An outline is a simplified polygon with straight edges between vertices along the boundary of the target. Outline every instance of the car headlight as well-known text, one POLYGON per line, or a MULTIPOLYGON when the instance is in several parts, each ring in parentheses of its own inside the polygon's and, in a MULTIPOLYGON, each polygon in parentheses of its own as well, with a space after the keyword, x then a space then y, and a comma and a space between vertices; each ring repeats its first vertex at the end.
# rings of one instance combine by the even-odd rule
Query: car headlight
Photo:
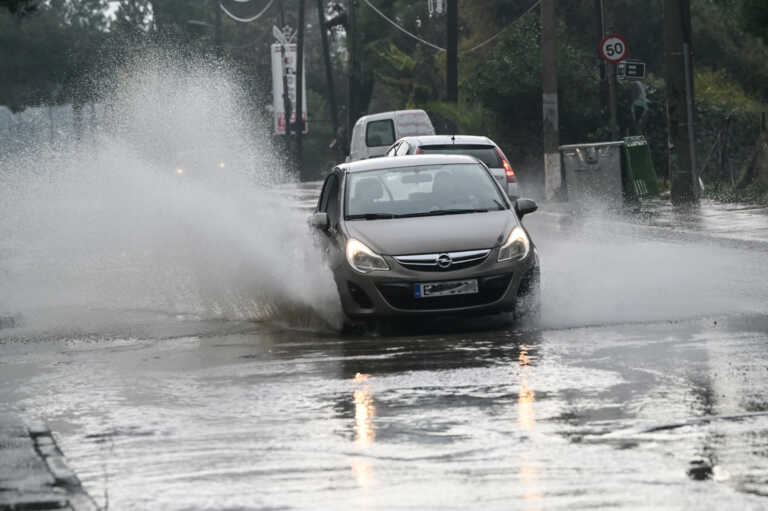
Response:
POLYGON ((372 271, 385 271, 390 269, 385 260, 379 255, 374 252, 361 242, 355 239, 348 239, 346 246, 346 256, 349 263, 352 268, 361 273, 368 273, 372 271))
POLYGON ((530 250, 530 240, 522 227, 518 226, 512 230, 505 243, 501 247, 499 251, 498 261, 501 262, 513 260, 522 260, 527 256, 530 250))

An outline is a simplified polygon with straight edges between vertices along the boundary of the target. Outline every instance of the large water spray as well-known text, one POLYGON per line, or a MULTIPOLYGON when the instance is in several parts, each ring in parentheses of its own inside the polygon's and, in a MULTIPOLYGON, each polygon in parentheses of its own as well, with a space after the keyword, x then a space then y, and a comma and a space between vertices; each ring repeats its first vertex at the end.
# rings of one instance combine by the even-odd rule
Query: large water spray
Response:
POLYGON ((55 312, 56 321, 76 327, 85 315, 105 311, 150 310, 212 318, 264 320, 337 323, 339 304, 332 278, 319 260, 302 211, 275 190, 290 179, 260 118, 255 119, 246 94, 226 66, 206 60, 185 61, 163 52, 134 62, 123 69, 104 97, 105 117, 77 142, 72 136, 66 145, 36 144, 0 158, 0 313, 24 318, 25 323, 55 312))

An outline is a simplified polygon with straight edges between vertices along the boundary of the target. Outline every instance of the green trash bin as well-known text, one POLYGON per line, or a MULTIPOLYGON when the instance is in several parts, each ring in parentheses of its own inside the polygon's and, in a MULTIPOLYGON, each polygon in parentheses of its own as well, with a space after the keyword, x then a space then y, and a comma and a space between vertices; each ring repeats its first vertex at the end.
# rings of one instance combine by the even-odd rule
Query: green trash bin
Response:
POLYGON ((624 138, 625 165, 624 170, 624 189, 625 197, 630 200, 639 200, 650 197, 658 197, 659 191, 657 178, 653 164, 649 146, 644 136, 633 136, 624 138))

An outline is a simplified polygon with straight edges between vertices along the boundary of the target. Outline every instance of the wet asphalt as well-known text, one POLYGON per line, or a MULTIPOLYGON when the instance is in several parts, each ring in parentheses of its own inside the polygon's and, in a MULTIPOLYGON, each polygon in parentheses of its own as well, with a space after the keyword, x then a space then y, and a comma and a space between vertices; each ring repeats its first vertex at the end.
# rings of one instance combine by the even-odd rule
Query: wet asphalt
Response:
POLYGON ((26 417, 45 417, 94 500, 115 510, 366 509, 766 509, 768 503, 768 321, 763 250, 660 239, 653 233, 635 232, 620 236, 544 215, 529 224, 542 253, 545 302, 541 324, 517 324, 509 318, 442 318, 423 323, 398 323, 388 333, 342 334, 329 328, 298 328, 289 321, 258 323, 149 311, 114 311, 102 323, 113 327, 37 332, 16 327, 0 331, 0 401, 26 417))

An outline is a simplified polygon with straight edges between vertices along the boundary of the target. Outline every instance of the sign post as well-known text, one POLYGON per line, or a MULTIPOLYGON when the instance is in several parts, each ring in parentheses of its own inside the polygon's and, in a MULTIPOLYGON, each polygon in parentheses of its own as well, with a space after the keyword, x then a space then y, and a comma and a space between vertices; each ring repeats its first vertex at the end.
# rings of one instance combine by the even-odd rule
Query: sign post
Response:
MULTIPOLYGON (((279 42, 271 45, 271 64, 272 70, 273 104, 274 125, 275 133, 283 135, 290 133, 286 124, 286 107, 290 115, 290 122, 295 123, 296 116, 297 81, 296 77, 297 47, 295 43, 289 43, 288 38, 276 27, 273 31, 279 42)), ((306 79, 304 74, 302 81, 302 106, 303 134, 308 132, 306 100, 306 79)))
POLYGON ((617 64, 626 58, 629 52, 628 46, 625 40, 621 35, 615 34, 609 34, 603 37, 600 47, 600 54, 603 59, 613 64, 617 64))
POLYGON ((646 65, 643 61, 629 60, 625 60, 617 65, 617 76, 619 80, 643 80, 646 76, 646 65))
POLYGON ((617 34, 607 34, 603 38, 600 44, 600 56, 607 62, 609 93, 610 125, 612 138, 615 140, 619 137, 619 130, 617 118, 616 78, 616 64, 625 59, 628 54, 628 46, 624 38, 617 34))

